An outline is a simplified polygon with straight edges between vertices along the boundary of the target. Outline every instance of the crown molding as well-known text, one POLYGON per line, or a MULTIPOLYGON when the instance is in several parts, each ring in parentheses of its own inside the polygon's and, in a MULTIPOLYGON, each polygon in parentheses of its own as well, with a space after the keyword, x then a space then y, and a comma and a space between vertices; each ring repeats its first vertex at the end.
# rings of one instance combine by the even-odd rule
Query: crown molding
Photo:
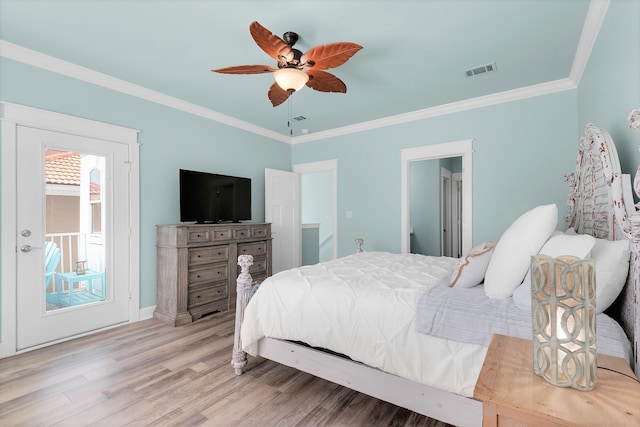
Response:
POLYGON ((451 114, 494 105, 573 89, 577 87, 571 79, 567 78, 559 80, 498 93, 451 103, 429 108, 360 123, 301 136, 293 137, 293 144, 297 144, 307 142, 329 138, 389 126, 451 114))
POLYGON ((358 132, 451 114, 523 99, 577 88, 589 58, 609 6, 611 0, 591 0, 578 46, 568 78, 437 106, 429 108, 304 135, 291 137, 183 100, 56 58, 0 39, 0 56, 103 87, 234 127, 268 138, 289 144, 297 144, 325 139, 358 132))
POLYGON ((601 27, 610 4, 610 0, 592 0, 590 3, 580 39, 570 74, 570 79, 579 85, 582 75, 585 69, 592 50, 594 46, 601 27))
POLYGON ((69 77, 152 102, 218 122, 282 142, 290 143, 290 137, 250 123, 180 99, 108 75, 67 61, 26 48, 4 40, 0 39, 0 56, 30 65, 69 77))

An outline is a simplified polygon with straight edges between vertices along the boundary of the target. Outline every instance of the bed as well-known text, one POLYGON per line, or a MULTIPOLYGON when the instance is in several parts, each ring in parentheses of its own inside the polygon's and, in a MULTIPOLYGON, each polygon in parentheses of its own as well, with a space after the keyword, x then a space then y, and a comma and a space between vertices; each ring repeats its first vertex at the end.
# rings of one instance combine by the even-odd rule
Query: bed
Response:
MULTIPOLYGON (((479 334, 464 340, 449 335, 461 319, 479 319, 483 314, 464 310, 488 303, 489 310, 515 316, 504 321, 507 335, 530 334, 530 313, 515 300, 529 300, 526 275, 522 273, 522 257, 515 259, 508 234, 529 232, 536 241, 523 251, 534 251, 524 257, 525 264, 533 253, 553 253, 568 247, 557 243, 571 241, 577 250, 584 250, 584 241, 593 242, 584 256, 596 254, 596 271, 619 270, 620 264, 606 265, 593 245, 627 246, 627 262, 618 288, 607 288, 607 294, 600 295, 602 301, 607 300, 598 316, 598 351, 625 358, 639 376, 638 343, 640 336, 640 217, 633 206, 630 177, 622 174, 614 144, 607 132, 590 123, 581 138, 575 172, 567 175, 569 190, 565 227, 552 220, 554 211, 551 205, 536 208, 524 214, 507 230, 496 244, 481 244, 460 259, 362 251, 362 241, 358 241, 356 254, 326 263, 281 272, 259 285, 253 283, 249 271, 252 261, 250 256, 240 255, 238 262, 242 271, 237 282, 236 330, 231 365, 239 375, 247 363, 247 353, 273 360, 408 409, 454 425, 482 425, 482 404, 471 397, 486 351, 486 340, 495 329, 478 326, 479 334), (448 299, 455 309, 445 316, 438 311, 448 299), (519 332, 512 324, 525 325, 519 332), (566 228, 567 232, 557 232, 555 228, 566 228)), ((632 129, 640 127, 640 112, 634 110, 630 116, 632 129)), ((502 322, 489 319, 488 323, 494 326, 502 322)), ((636 193, 640 193, 640 183, 635 182, 636 193)), ((602 275, 596 283, 606 283, 602 275)))

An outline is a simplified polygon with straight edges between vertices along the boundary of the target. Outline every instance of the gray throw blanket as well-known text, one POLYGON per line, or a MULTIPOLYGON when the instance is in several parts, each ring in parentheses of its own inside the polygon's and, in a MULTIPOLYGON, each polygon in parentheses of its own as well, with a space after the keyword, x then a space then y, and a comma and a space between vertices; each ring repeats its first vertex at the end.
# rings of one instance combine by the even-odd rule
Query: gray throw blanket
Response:
MULTIPOLYGON (((449 340, 488 346, 493 334, 507 335, 532 340, 531 312, 519 308, 513 303, 513 299, 491 299, 486 296, 482 286, 458 289, 437 284, 428 289, 418 301, 416 326, 417 332, 449 340)), ((605 314, 597 315, 597 344, 598 352, 624 358, 629 363, 631 353, 631 345, 619 324, 605 314)))

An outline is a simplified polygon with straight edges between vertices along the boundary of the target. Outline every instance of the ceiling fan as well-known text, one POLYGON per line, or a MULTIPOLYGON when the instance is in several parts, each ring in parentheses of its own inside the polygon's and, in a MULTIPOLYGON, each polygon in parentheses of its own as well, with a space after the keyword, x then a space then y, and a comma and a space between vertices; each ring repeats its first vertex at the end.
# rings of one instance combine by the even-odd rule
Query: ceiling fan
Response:
POLYGON ((228 74, 251 74, 274 73, 275 81, 271 86, 268 92, 268 97, 274 107, 283 103, 294 92, 300 89, 305 85, 313 89, 324 92, 335 92, 346 93, 347 89, 345 83, 337 77, 323 70, 340 66, 360 50, 363 46, 348 42, 342 42, 316 46, 303 54, 300 50, 293 48, 298 39, 298 34, 291 32, 287 32, 280 38, 255 21, 250 24, 250 32, 257 45, 271 57, 277 61, 277 68, 267 65, 245 65, 228 67, 212 70, 214 72, 228 74))

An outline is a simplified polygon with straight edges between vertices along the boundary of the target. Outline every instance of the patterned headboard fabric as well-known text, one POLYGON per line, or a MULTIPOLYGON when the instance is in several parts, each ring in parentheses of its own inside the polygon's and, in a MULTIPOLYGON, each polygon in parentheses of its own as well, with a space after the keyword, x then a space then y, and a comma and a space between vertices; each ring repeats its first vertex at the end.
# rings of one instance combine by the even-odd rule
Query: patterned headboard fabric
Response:
POLYGON ((620 296, 608 313, 618 320, 633 343, 634 351, 634 362, 636 374, 640 379, 640 364, 638 360, 640 333, 640 311, 638 298, 640 291, 640 216, 633 204, 633 196, 630 175, 622 174, 616 148, 609 134, 593 124, 588 124, 580 141, 576 170, 566 176, 569 186, 567 213, 565 220, 566 228, 572 227, 580 234, 588 234, 598 238, 612 240, 630 239, 631 253, 630 270, 626 285, 620 296))

